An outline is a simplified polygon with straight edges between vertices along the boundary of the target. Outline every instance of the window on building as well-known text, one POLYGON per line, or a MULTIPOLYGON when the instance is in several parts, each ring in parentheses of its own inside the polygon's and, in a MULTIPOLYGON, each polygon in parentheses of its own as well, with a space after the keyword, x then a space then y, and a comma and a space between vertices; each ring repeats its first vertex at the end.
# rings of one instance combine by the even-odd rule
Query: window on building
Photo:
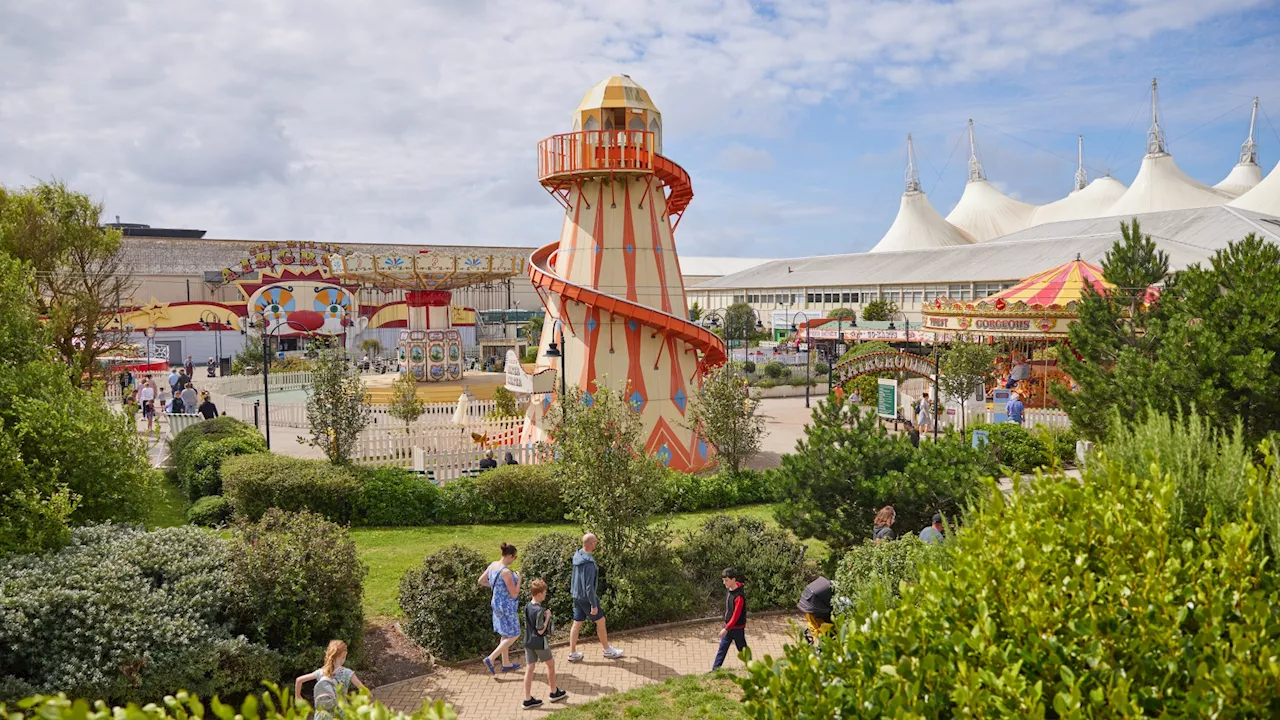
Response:
POLYGON ((968 287, 961 289, 960 300, 967 301, 971 299, 971 289, 968 287))
POLYGON ((832 293, 824 293, 824 298, 823 302, 828 304, 834 302, 832 293))

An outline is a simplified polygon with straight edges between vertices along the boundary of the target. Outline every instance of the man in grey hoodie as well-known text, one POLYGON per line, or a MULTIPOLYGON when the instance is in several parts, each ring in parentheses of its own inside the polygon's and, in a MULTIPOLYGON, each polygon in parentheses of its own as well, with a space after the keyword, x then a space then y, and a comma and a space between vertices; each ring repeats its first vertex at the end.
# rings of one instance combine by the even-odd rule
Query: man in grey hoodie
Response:
POLYGON ((598 576, 598 569, 592 553, 597 545, 597 537, 589 532, 582 538, 582 546, 573 556, 573 568, 571 584, 571 594, 573 602, 573 621, 570 632, 568 661, 579 662, 583 660, 583 654, 577 651, 578 638, 584 622, 589 619, 594 621, 598 637, 602 647, 602 656, 607 659, 617 659, 624 655, 623 651, 613 648, 608 644, 605 618, 600 606, 596 588, 598 576))

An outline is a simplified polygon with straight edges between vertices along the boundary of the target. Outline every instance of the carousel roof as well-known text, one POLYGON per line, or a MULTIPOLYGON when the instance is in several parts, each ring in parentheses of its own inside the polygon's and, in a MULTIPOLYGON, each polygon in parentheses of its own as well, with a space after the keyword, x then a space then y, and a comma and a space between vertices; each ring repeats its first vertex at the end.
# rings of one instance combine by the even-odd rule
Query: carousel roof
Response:
POLYGON ((1011 305, 1020 302, 1030 307, 1038 305, 1046 308, 1055 305, 1064 307, 1083 298, 1085 287, 1091 287, 1096 291, 1102 292, 1113 286, 1104 279, 1102 268, 1076 259, 1032 276, 1005 290, 983 300, 983 302, 997 305, 1001 302, 1011 305))

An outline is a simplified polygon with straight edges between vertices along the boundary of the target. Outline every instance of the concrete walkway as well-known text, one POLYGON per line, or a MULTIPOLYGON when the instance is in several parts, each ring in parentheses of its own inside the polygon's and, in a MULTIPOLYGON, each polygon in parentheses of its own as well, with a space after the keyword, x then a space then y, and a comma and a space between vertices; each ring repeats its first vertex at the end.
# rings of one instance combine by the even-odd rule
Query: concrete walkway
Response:
MULTIPOLYGON (((603 660, 598 643, 593 637, 578 647, 587 656, 582 663, 567 663, 567 647, 554 647, 558 684, 570 694, 568 700, 558 704, 545 703, 548 693, 545 668, 539 667, 534 675, 533 694, 545 701, 543 707, 528 713, 522 712, 524 670, 491 676, 481 662, 470 663, 461 667, 440 667, 428 675, 373 689, 373 696, 394 709, 414 711, 426 700, 442 700, 452 705, 462 720, 492 720, 536 716, 681 675, 708 673, 717 648, 720 623, 714 620, 618 635, 610 643, 627 654, 620 660, 603 660)), ((792 642, 790 625, 800 619, 789 615, 754 616, 748 621, 747 640, 755 657, 780 656, 784 643, 792 642)), ((743 663, 731 652, 724 669, 741 669, 743 663)), ((523 650, 511 656, 523 663, 523 650)))

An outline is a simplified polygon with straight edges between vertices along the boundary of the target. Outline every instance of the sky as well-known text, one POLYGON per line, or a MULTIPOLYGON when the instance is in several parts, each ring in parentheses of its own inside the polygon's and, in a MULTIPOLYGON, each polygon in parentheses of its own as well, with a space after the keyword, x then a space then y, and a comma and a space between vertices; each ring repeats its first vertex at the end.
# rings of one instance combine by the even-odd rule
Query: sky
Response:
POLYGON ((972 117, 987 176, 1010 195, 1035 204, 1059 199, 1073 186, 1077 133, 1083 133, 1090 178, 1108 171, 1128 184, 1138 169, 1150 120, 1150 79, 1159 77, 1161 119, 1171 153, 1189 175, 1211 185, 1229 173, 1247 133, 1251 98, 1262 97, 1256 138, 1265 172, 1280 160, 1280 5, 1265 0, 786 0, 394 0, 244 0, 147 2, 122 0, 0 0, 0 184, 15 187, 55 178, 102 201, 107 219, 207 230, 210 238, 538 246, 558 238, 564 211, 537 183, 535 148, 541 138, 571 130, 572 113, 586 90, 609 75, 625 73, 646 88, 663 115, 664 153, 691 173, 695 197, 675 235, 681 254, 773 258, 863 251, 872 247, 893 221, 903 187, 906 133, 913 132, 923 188, 944 216, 963 192, 967 163, 966 121, 972 117))

